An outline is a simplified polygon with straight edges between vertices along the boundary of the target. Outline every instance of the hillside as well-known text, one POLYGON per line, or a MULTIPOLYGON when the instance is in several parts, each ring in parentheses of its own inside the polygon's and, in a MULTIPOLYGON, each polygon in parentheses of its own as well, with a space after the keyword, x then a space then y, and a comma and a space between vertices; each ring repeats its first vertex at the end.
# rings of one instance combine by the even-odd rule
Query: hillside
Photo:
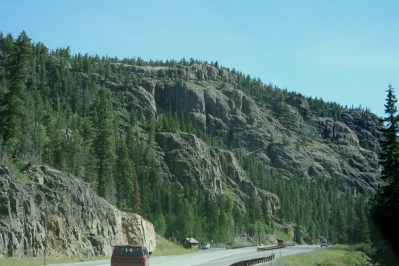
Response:
MULTIPOLYGON (((188 61, 145 62, 140 59, 120 59, 77 54, 71 56, 69 48, 50 51, 41 43, 33 44, 21 34, 15 41, 11 35, 0 35, 0 84, 1 110, 3 118, 16 117, 23 129, 8 130, 6 126, 2 131, 2 164, 10 165, 17 161, 45 164, 88 182, 96 193, 122 210, 141 214, 155 224, 155 230, 168 238, 179 240, 190 235, 202 241, 226 242, 243 233, 260 234, 263 240, 280 223, 295 223, 301 227, 302 237, 309 242, 326 235, 338 242, 359 242, 364 235, 354 234, 349 226, 364 223, 362 213, 366 204, 365 194, 374 193, 379 181, 378 157, 381 121, 367 110, 349 108, 278 89, 237 71, 224 68, 215 63, 200 62, 192 59, 188 61), (17 97, 25 102, 20 111, 12 113, 9 100, 14 87, 23 90, 17 97), (20 58, 25 64, 15 65, 14 58, 20 58)), ((11 120, 3 119, 4 125, 12 126, 11 120)))

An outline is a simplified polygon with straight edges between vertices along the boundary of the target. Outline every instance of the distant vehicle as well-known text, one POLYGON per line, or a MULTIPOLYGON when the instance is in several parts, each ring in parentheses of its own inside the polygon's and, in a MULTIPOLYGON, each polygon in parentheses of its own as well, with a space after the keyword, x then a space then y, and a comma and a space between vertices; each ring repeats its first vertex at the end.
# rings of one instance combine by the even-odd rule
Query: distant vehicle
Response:
POLYGON ((202 250, 209 249, 210 249, 211 245, 210 247, 210 243, 202 243, 200 246, 200 247, 202 250))
POLYGON ((153 252, 148 252, 147 248, 142 245, 115 245, 113 251, 111 259, 111 266, 127 266, 125 265, 134 266, 150 266, 150 256, 153 252))
POLYGON ((321 240, 320 246, 323 247, 328 247, 329 246, 328 242, 323 240, 322 242, 321 240))

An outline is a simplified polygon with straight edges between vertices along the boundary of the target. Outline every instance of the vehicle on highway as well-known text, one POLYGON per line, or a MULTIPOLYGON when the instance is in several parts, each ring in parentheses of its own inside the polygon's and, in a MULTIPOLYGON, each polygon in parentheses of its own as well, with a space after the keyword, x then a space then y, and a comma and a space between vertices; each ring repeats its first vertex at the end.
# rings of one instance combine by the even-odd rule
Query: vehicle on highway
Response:
POLYGON ((327 241, 324 240, 320 242, 320 246, 323 247, 328 247, 329 245, 327 241))
POLYGON ((210 243, 202 243, 200 246, 200 247, 202 250, 209 249, 210 249, 211 245, 210 247, 210 243))
POLYGON ((114 246, 113 253, 111 259, 111 266, 127 266, 125 265, 134 266, 150 266, 150 256, 153 252, 148 252, 148 249, 143 245, 135 244, 133 245, 118 245, 114 246))

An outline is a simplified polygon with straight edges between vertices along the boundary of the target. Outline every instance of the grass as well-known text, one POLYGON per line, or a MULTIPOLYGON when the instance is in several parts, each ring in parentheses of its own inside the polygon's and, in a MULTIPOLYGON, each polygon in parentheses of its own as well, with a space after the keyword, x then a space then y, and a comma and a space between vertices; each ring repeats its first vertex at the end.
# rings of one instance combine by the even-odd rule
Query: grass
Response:
POLYGON ((277 239, 280 239, 284 241, 284 243, 290 243, 292 242, 292 238, 289 237, 289 235, 282 231, 276 229, 275 231, 274 229, 274 234, 275 234, 277 239))
POLYGON ((161 236, 157 235, 156 237, 157 245, 156 250, 152 253, 154 254, 151 255, 156 256, 177 255, 182 254, 192 253, 197 251, 197 249, 187 249, 178 244, 166 239, 161 236))
POLYGON ((367 265, 366 261, 368 258, 365 254, 359 251, 355 251, 354 249, 347 246, 338 245, 333 247, 327 248, 319 248, 317 251, 305 254, 296 255, 284 257, 276 261, 280 264, 278 265, 297 266, 343 266, 341 265, 350 266, 358 266, 367 265))
POLYGON ((291 240, 288 235, 284 232, 279 230, 274 230, 274 232, 277 238, 282 240, 285 241, 291 241, 291 240))
MULTIPOLYGON (((156 249, 151 256, 162 256, 183 254, 196 252, 198 249, 188 249, 184 248, 180 245, 166 239, 158 235, 156 237, 157 245, 156 249)), ((5 257, 0 259, 0 266, 37 266, 44 265, 44 257, 26 258, 21 258, 5 257)), ((110 256, 103 256, 99 257, 92 257, 88 258, 76 257, 64 258, 50 257, 46 257, 46 265, 51 264, 55 264, 76 262, 80 262, 100 260, 105 260, 110 259, 110 256)))
POLYGON ((9 165, 11 172, 12 173, 18 177, 20 179, 25 181, 30 180, 33 178, 28 174, 22 173, 21 169, 23 169, 27 164, 26 162, 16 161, 17 162, 13 162, 9 165))

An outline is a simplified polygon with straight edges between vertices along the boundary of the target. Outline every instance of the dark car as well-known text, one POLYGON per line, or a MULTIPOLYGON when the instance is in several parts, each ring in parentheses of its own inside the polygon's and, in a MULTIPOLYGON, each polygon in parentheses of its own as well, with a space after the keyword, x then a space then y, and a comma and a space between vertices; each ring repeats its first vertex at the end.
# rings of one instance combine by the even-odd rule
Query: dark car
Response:
POLYGON ((111 266, 150 266, 150 256, 152 253, 148 251, 146 247, 142 245, 115 245, 113 251, 111 259, 111 266))

